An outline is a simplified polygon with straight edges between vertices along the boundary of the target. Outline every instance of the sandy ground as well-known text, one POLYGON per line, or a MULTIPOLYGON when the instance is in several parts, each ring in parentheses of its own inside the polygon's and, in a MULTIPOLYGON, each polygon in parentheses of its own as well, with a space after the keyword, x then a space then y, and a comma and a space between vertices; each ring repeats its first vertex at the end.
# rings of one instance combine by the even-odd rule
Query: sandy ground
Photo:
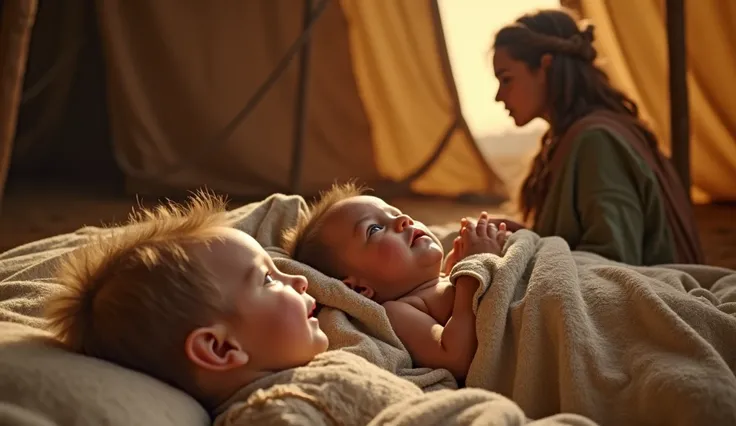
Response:
MULTIPOLYGON (((124 221, 135 205, 147 205, 155 201, 128 196, 110 195, 111 190, 65 186, 47 186, 24 184, 8 188, 0 213, 0 252, 39 239, 72 231, 84 225, 96 226, 124 221)), ((736 205, 703 205, 695 207, 699 230, 703 239, 708 263, 736 269, 736 205)), ((461 217, 477 215, 483 209, 492 213, 503 214, 503 206, 471 204, 461 204, 443 201, 410 200, 404 199, 393 201, 400 209, 429 225, 442 225, 458 222, 461 217)))

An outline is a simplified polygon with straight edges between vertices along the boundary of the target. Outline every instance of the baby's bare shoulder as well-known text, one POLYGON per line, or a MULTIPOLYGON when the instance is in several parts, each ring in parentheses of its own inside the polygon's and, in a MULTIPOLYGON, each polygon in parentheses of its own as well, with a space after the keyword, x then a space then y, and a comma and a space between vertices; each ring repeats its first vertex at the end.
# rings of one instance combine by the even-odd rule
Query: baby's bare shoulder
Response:
POLYGON ((407 304, 425 313, 428 313, 428 307, 426 301, 419 295, 410 295, 399 298, 396 302, 400 303, 407 304))
POLYGON ((454 302, 454 286, 447 280, 440 280, 437 284, 423 294, 422 298, 427 310, 426 312, 441 324, 445 324, 451 316, 454 302))
POLYGON ((440 281, 435 285, 426 288, 391 302, 391 304, 402 304, 397 306, 400 310, 402 305, 408 305, 432 317, 437 321, 441 323, 448 318, 451 313, 454 296, 454 290, 449 281, 440 281))

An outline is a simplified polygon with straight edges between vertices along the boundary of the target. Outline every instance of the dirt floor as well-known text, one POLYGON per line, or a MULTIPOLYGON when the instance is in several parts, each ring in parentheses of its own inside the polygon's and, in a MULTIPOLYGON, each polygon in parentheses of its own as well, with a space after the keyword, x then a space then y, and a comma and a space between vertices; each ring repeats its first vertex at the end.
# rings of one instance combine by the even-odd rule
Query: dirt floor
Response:
MULTIPOLYGON (((109 189, 78 186, 22 183, 8 186, 0 212, 0 252, 39 239, 72 231, 82 226, 89 225, 97 226, 124 221, 135 205, 149 205, 156 200, 138 199, 133 196, 114 195, 115 191, 109 189)), ((736 269, 736 205, 696 205, 696 214, 706 253, 708 264, 736 269)), ((503 213, 503 207, 474 204, 460 204, 444 201, 408 200, 395 200, 396 206, 429 225, 443 225, 457 222, 461 217, 476 215, 484 209, 492 213, 503 213)))

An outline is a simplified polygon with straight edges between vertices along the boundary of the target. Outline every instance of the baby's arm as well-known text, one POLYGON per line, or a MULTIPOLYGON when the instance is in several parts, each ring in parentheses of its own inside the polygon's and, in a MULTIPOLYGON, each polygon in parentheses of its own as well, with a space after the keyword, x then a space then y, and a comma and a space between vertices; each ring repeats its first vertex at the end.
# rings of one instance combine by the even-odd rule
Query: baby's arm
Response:
POLYGON ((474 356, 477 346, 477 337, 475 331, 475 316, 472 310, 472 301, 479 284, 473 277, 462 276, 457 281, 452 315, 445 326, 439 325, 434 318, 411 305, 400 301, 391 301, 384 303, 387 314, 396 334, 406 347, 417 366, 433 368, 444 368, 448 370, 458 379, 464 379, 474 356))

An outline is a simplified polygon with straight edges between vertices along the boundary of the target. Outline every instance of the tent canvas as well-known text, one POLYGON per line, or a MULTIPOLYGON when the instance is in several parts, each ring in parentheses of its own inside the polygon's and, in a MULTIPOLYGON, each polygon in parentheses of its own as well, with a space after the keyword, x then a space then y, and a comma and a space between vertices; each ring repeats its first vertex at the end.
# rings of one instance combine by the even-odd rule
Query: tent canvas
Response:
MULTIPOLYGON (((203 185, 238 196, 259 197, 274 192, 314 195, 335 181, 356 178, 391 195, 418 194, 451 197, 470 195, 497 201, 507 199, 506 187, 483 159, 462 115, 449 62, 436 1, 279 0, 251 2, 233 0, 218 2, 216 9, 207 2, 158 1, 154 2, 98 1, 90 9, 84 0, 39 5, 34 0, 18 0, 3 3, 3 112, 0 145, 0 189, 3 185, 17 135, 15 124, 28 108, 21 104, 21 94, 46 77, 46 72, 34 81, 24 80, 26 59, 34 54, 29 32, 44 23, 48 35, 52 13, 58 27, 59 49, 45 53, 72 67, 80 61, 79 39, 85 36, 80 24, 87 18, 97 22, 107 104, 83 105, 89 109, 106 109, 110 138, 117 165, 123 170, 128 188, 138 193, 167 193, 203 185), (282 65, 285 58, 291 59, 246 116, 229 128, 243 108, 282 65)), ((68 82, 56 77, 43 89, 48 92, 68 82)))
MULTIPOLYGON (((72 0, 39 4, 32 0, 1 2, 0 74, 0 197, 10 164, 18 171, 44 154, 47 162, 71 168, 122 169, 130 192, 165 193, 203 184, 231 193, 255 198, 276 191, 311 194, 335 180, 357 177, 392 194, 480 195, 501 201, 508 193, 502 182, 481 158, 460 110, 436 1, 281 0, 270 2, 221 2, 213 13, 205 4, 180 4, 163 0, 148 6, 115 1, 72 0), (212 144, 285 57, 292 59, 256 106, 222 143, 212 144), (41 139, 60 139, 57 145, 80 147, 65 156, 43 146, 41 139), (305 31, 305 7, 309 3, 315 22, 305 44, 296 43, 305 31), (74 112, 83 131, 64 133, 74 112), (94 163, 77 164, 75 151, 96 159, 94 163), (114 149, 115 159, 106 163, 101 153, 114 149)), ((638 29, 628 10, 585 0, 561 0, 594 20, 599 29, 597 46, 615 83, 632 93, 686 180, 692 165, 694 190, 711 200, 733 200, 734 144, 728 133, 734 122, 726 107, 732 97, 722 78, 707 79, 709 73, 726 75, 731 58, 690 49, 684 52, 681 38, 666 51, 664 14, 656 0, 636 4, 638 13, 646 13, 652 25, 638 29), (667 58, 679 65, 666 88, 667 58), (682 76, 686 52, 691 109, 682 76), (644 43, 634 30, 655 32, 644 43), (693 140, 684 117, 689 111, 693 140)), ((707 38, 709 51, 727 48, 729 37, 721 22, 734 11, 714 4, 710 9, 688 9, 688 44, 701 45, 700 39, 707 38)), ((683 10, 669 9, 670 36, 682 29, 683 10)))
POLYGON ((736 177, 736 113, 736 89, 732 76, 736 66, 736 57, 733 53, 736 36, 732 23, 736 17, 736 2, 689 2, 682 0, 656 0, 605 2, 597 0, 561 0, 562 4, 577 10, 582 17, 589 19, 596 25, 596 46, 603 59, 601 64, 615 85, 623 90, 637 102, 641 114, 659 137, 661 149, 670 155, 683 180, 692 182, 693 200, 697 203, 736 201, 736 188, 732 183, 736 177))

